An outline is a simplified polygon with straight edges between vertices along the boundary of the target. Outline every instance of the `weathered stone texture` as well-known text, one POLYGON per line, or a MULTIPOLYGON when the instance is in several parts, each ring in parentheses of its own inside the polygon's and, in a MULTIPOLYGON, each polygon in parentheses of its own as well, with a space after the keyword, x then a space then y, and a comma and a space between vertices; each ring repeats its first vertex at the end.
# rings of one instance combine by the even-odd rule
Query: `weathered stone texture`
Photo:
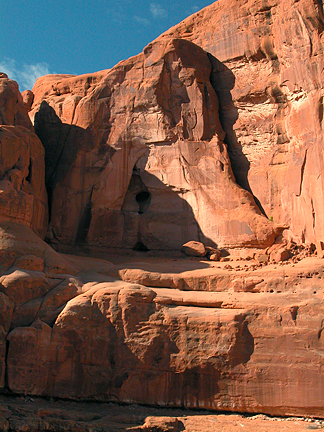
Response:
POLYGON ((24 103, 16 82, 9 79, 3 73, 0 78, 0 179, 0 222, 5 220, 21 223, 30 227, 38 234, 43 237, 47 229, 47 198, 44 180, 45 169, 44 160, 44 149, 34 131, 28 115, 28 104, 24 103))
POLYGON ((324 237, 324 222, 322 211, 324 201, 322 173, 323 167, 323 134, 322 129, 323 107, 323 4, 317 0, 285 1, 239 0, 235 1, 219 0, 163 34, 160 39, 179 37, 190 40, 210 53, 213 65, 212 82, 218 96, 220 119, 224 130, 234 173, 239 184, 253 193, 269 218, 291 226, 291 235, 300 241, 314 242, 324 237))
MULTIPOLYGON (((38 319, 30 327, 17 327, 9 333, 8 372, 8 386, 13 392, 64 398, 112 400, 160 405, 288 415, 304 414, 323 417, 322 340, 322 305, 323 289, 318 287, 313 300, 309 300, 315 282, 304 284, 298 295, 294 295, 287 285, 287 292, 274 294, 267 292, 230 293, 184 292, 177 290, 147 287, 121 281, 92 283, 73 282, 68 284, 73 291, 54 289, 51 298, 57 302, 52 310, 63 302, 64 306, 56 311, 56 317, 50 325, 38 319)), ((271 275, 265 273, 262 278, 250 278, 250 286, 260 284, 271 275)), ((288 271, 287 278, 294 275, 288 271)), ((51 304, 46 300, 48 309, 51 304)))
MULTIPOLYGON (((142 53, 106 71, 81 76, 53 75, 38 79, 32 91, 20 95, 17 84, 0 74, 0 390, 39 396, 121 402, 245 412, 324 417, 323 346, 323 251, 324 221, 323 217, 322 142, 323 92, 322 3, 315 0, 220 0, 174 27, 146 47, 142 53), (164 250, 179 249, 187 242, 200 246, 203 257, 133 259, 112 255, 119 265, 107 261, 59 254, 41 239, 47 228, 46 184, 50 217, 47 240, 71 248, 82 245, 108 254, 107 249, 164 250), (37 136, 27 116, 29 109, 37 136), (278 236, 288 224, 289 232, 278 236)), ((139 430, 152 430, 161 426, 148 418, 139 430)), ((168 419, 165 428, 182 428, 183 423, 168 419)), ((0 423, 8 429, 8 419, 0 423)))
POLYGON ((218 118, 218 99, 210 80, 212 66, 207 53, 189 41, 174 39, 165 41, 161 39, 149 45, 142 54, 120 63, 113 69, 92 75, 79 77, 53 76, 38 79, 33 90, 35 97, 31 114, 35 119, 35 130, 45 146, 46 157, 46 181, 51 207, 50 227, 52 240, 65 244, 84 243, 96 247, 128 248, 157 250, 180 249, 182 244, 191 240, 201 241, 212 246, 227 246, 250 245, 265 247, 272 243, 281 229, 263 216, 249 193, 235 184, 224 140, 225 134, 218 118))

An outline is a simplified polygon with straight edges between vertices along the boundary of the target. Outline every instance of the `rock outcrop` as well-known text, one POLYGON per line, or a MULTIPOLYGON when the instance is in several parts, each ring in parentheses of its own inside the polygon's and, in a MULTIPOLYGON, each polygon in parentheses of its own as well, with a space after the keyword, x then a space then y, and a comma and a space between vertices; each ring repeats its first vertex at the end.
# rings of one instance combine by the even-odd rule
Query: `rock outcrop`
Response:
POLYGON ((120 63, 110 71, 78 77, 51 76, 38 79, 33 89, 35 97, 31 114, 35 121, 35 130, 44 144, 46 155, 46 180, 50 203, 50 239, 65 244, 84 243, 93 247, 125 248, 143 250, 161 250, 180 249, 183 243, 192 240, 201 241, 211 246, 235 246, 249 245, 263 247, 269 246, 282 229, 263 216, 250 194, 235 183, 224 139, 225 135, 218 117, 218 99, 210 80, 212 65, 206 52, 191 42, 179 39, 160 40, 148 45, 142 54, 120 63))
POLYGON ((239 0, 233 1, 219 0, 171 29, 161 36, 162 40, 179 37, 193 42, 207 51, 213 65, 211 81, 219 100, 220 121, 225 132, 233 170, 239 184, 254 195, 267 216, 277 222, 290 225, 290 236, 300 241, 313 242, 324 237, 323 202, 323 68, 324 64, 323 45, 323 3, 317 0, 266 0, 239 0))
MULTIPOLYGON (((53 75, 38 79, 32 91, 20 95, 17 84, 0 74, 0 154, 0 390, 11 394, 130 403, 241 412, 324 417, 323 344, 323 265, 322 108, 322 3, 315 0, 232 0, 220 0, 179 24, 146 47, 142 53, 106 71, 81 76, 53 75), (83 254, 95 251, 114 261, 60 254, 42 240, 47 232, 46 240, 60 248, 81 246, 83 254), (194 258, 161 257, 161 251, 179 250, 183 246, 194 258), (139 251, 159 251, 160 258, 144 256, 139 251), (125 249, 136 249, 132 257, 125 257, 125 249), (289 225, 289 232, 278 236, 289 225)), ((181 430, 190 422, 169 418, 164 425, 151 418, 136 423, 135 430, 181 430)), ((0 408, 0 427, 10 428, 11 410, 0 408)), ((75 428, 74 419, 67 424, 57 418, 57 427, 75 428)), ((36 415, 33 429, 48 425, 36 415)))
POLYGON ((28 104, 23 101, 16 82, 10 79, 3 73, 0 77, 0 152, 1 156, 0 173, 0 222, 5 220, 20 223, 31 228, 43 238, 47 229, 47 198, 44 180, 45 171, 44 156, 44 149, 33 128, 28 115, 28 104))
MULTIPOLYGON (((7 386, 14 393, 64 398, 105 400, 170 406, 289 415, 306 415, 323 417, 322 337, 323 325, 323 263, 310 258, 305 262, 301 261, 295 268, 287 267, 276 272, 273 266, 254 272, 231 271, 223 262, 223 268, 211 267, 199 270, 183 271, 183 259, 150 265, 157 271, 150 279, 144 263, 134 262, 135 271, 128 270, 130 264, 120 265, 120 276, 130 282, 118 279, 116 268, 106 265, 105 273, 94 273, 84 264, 75 262, 76 267, 84 269, 76 275, 58 275, 13 269, 0 279, 1 289, 16 304, 11 321, 11 331, 8 336, 7 373, 7 386), (13 289, 7 291, 14 281, 20 281, 20 298, 13 289), (179 289, 171 289, 169 280, 179 277, 179 289), (131 282, 140 279, 142 284, 131 282)), ((8 328, 12 309, 11 302, 7 314, 8 328)), ((190 263, 192 270, 197 266, 194 261, 190 263)))

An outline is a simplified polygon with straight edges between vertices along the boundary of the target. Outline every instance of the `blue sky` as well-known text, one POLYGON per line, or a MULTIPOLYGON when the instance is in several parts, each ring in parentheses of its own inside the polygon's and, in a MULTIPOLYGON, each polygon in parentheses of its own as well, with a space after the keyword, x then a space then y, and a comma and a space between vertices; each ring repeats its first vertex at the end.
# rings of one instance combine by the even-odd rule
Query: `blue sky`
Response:
POLYGON ((19 83, 21 91, 32 87, 37 77, 49 73, 81 74, 110 68, 120 61, 138 53, 150 42, 166 30, 214 1, 202 0, 172 1, 166 2, 151 0, 123 0, 119 1, 99 0, 91 1, 75 0, 8 0, 2 2, 0 34, 1 39, 0 52, 0 71, 5 72, 19 83))

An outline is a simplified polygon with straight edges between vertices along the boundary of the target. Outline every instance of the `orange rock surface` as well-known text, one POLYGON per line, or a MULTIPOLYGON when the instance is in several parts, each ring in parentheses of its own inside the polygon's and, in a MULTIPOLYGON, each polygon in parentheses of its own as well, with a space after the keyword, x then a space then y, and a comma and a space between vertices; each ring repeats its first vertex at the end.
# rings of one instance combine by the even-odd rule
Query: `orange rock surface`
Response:
POLYGON ((16 82, 9 79, 3 73, 0 77, 0 152, 1 156, 0 179, 0 221, 8 220, 21 223, 30 227, 43 237, 47 229, 47 198, 44 180, 45 169, 44 160, 44 149, 33 128, 28 116, 28 106, 24 102, 16 82))
POLYGON ((288 224, 291 229, 290 235, 300 241, 313 242, 324 238, 323 198, 323 128, 323 4, 316 0, 247 0, 219 0, 171 29, 159 38, 163 40, 178 37, 191 41, 209 52, 213 68, 211 81, 219 100, 220 121, 225 132, 233 170, 238 183, 253 194, 269 218, 281 223, 288 224))
POLYGON ((18 270, 15 266, 0 280, 3 299, 10 296, 7 328, 12 326, 8 336, 7 371, 7 386, 14 393, 64 398, 106 400, 124 402, 149 403, 155 405, 285 415, 303 415, 324 417, 323 407, 322 346, 323 285, 324 265, 322 259, 308 258, 301 261, 294 267, 270 265, 246 272, 242 269, 228 269, 226 262, 208 264, 188 259, 153 259, 148 263, 132 261, 115 266, 104 261, 69 256, 78 273, 74 276, 18 270), (25 297, 18 297, 13 289, 14 280, 19 280, 20 293, 25 292, 25 297), (181 282, 177 288, 171 288, 170 280, 181 282))
POLYGON ((65 244, 85 243, 95 248, 100 247, 159 250, 180 249, 183 243, 196 239, 212 246, 229 246, 252 245, 262 247, 271 245, 275 237, 282 229, 263 216, 250 194, 235 183, 224 139, 225 135, 218 117, 218 97, 210 81, 212 65, 206 52, 189 41, 177 39, 165 40, 161 39, 148 46, 142 54, 120 63, 109 71, 79 77, 51 76, 38 79, 33 89, 35 97, 31 114, 35 122, 35 130, 45 146, 46 180, 51 205, 50 228, 53 240, 65 244))
MULTIPOLYGON (((220 0, 174 27, 146 47, 142 53, 105 71, 80 76, 54 75, 39 78, 32 90, 20 94, 16 83, 0 74, 0 145, 1 149, 0 210, 0 391, 10 394, 123 403, 137 403, 168 407, 303 416, 324 418, 323 329, 324 297, 322 147, 322 33, 324 28, 321 3, 314 0, 220 0), (186 243, 200 246, 205 257, 180 258, 180 248, 186 243), (56 247, 84 255, 60 255, 41 239, 45 239, 56 247)), ((109 428, 104 419, 91 411, 64 424, 67 414, 44 407, 32 415, 0 398, 0 428, 48 428, 48 418, 55 416, 58 428, 109 428), (20 423, 12 413, 25 413, 30 419, 20 423)), ((176 414, 163 419, 142 415, 129 426, 128 419, 117 421, 108 430, 215 430, 214 420, 221 430, 250 430, 238 415, 230 426, 210 417, 212 425, 176 414)), ((288 422, 286 430, 302 430, 288 422)), ((260 422, 259 430, 273 430, 260 422)))

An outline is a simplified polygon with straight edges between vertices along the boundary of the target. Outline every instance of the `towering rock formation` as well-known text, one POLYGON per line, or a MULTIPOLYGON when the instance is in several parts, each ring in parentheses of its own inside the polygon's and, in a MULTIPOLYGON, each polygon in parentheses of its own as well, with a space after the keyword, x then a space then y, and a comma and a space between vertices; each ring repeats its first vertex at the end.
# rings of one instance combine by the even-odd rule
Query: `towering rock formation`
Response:
POLYGON ((321 0, 239 0, 231 1, 219 0, 166 32, 160 39, 180 37, 193 42, 207 51, 213 64, 212 83, 219 98, 221 123, 225 131, 233 170, 239 185, 252 192, 267 216, 278 222, 290 225, 291 235, 300 241, 312 242, 324 238, 324 221, 322 214, 324 199, 322 174, 323 166, 323 5, 321 0))
POLYGON ((0 75, 0 146, 1 152, 0 211, 0 390, 39 396, 113 401, 288 415, 310 415, 324 418, 323 341, 323 250, 312 258, 312 245, 285 244, 284 237, 275 238, 287 224, 291 226, 287 235, 306 242, 323 239, 322 135, 323 99, 322 90, 322 3, 315 0, 220 0, 179 24, 146 47, 144 52, 105 71, 79 76, 53 75, 38 79, 32 91, 20 95, 16 83, 0 75), (206 245, 232 248, 246 246, 264 248, 253 258, 249 249, 243 264, 240 256, 236 263, 162 259, 116 265, 89 257, 61 256, 41 239, 47 230, 47 238, 57 245, 160 250, 179 249, 186 240, 202 240, 206 245), (284 266, 282 260, 293 256, 293 265, 284 266), (271 256, 277 263, 265 266, 271 256), (35 128, 26 116, 29 109, 35 128), (49 211, 49 230, 47 224, 47 204, 49 211))
POLYGON ((210 81, 212 66, 209 56, 200 48, 187 40, 162 38, 149 45, 142 54, 120 63, 111 70, 80 77, 52 76, 38 79, 33 91, 35 95, 32 113, 35 119, 35 130, 45 146, 47 188, 50 199, 50 227, 52 240, 71 245, 82 242, 94 247, 134 248, 141 250, 163 250, 178 249, 188 240, 199 240, 211 246, 235 247, 245 245, 260 247, 269 246, 281 229, 263 216, 250 194, 235 183, 224 139, 225 135, 218 116, 219 105, 217 95, 210 81))
POLYGON ((30 93, 24 93, 25 103, 20 93, 17 83, 9 79, 7 75, 1 73, 0 78, 0 147, 1 151, 0 178, 0 220, 14 221, 30 227, 43 238, 47 229, 47 198, 44 180, 45 167, 44 162, 44 149, 35 132, 28 116, 28 111, 30 107, 30 93))

